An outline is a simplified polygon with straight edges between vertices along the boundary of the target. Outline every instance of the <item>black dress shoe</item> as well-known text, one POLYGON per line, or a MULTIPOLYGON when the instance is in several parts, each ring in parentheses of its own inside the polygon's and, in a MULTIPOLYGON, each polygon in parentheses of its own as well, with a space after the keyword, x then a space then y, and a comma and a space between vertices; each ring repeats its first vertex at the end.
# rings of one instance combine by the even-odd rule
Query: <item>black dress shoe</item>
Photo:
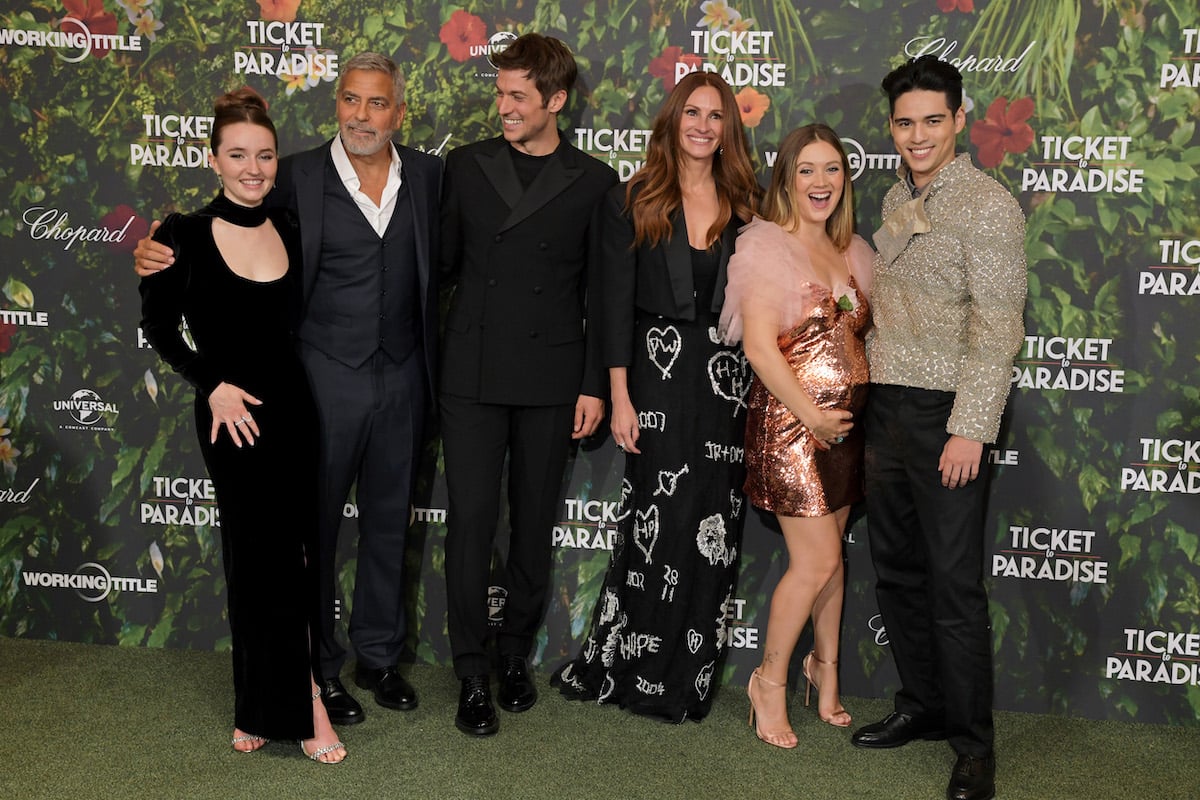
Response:
POLYGON ((946 734, 940 721, 931 721, 926 718, 917 718, 901 712, 893 712, 879 722, 862 727, 852 735, 852 744, 857 747, 870 748, 892 748, 902 746, 916 739, 931 740, 942 740, 946 738, 946 734))
POLYGON ((321 688, 321 698, 331 723, 338 725, 353 725, 365 720, 365 712, 355 698, 348 693, 339 678, 332 678, 324 681, 321 688))
POLYGON ((491 699, 488 675, 475 675, 462 679, 460 695, 455 722, 457 728, 467 734, 477 736, 487 736, 495 734, 500 727, 491 699))
POLYGON ((519 656, 503 656, 502 660, 498 698, 500 707, 507 711, 517 713, 527 710, 533 706, 537 699, 537 692, 533 682, 529 675, 525 659, 519 656))
POLYGON ((355 682, 360 688, 372 690, 376 703, 386 708, 397 710, 411 710, 417 708, 418 700, 415 690, 399 673, 396 667, 386 667, 374 669, 356 665, 355 682))
POLYGON ((948 800, 992 800, 995 796, 995 763, 994 756, 976 757, 960 753, 952 771, 946 794, 948 800))

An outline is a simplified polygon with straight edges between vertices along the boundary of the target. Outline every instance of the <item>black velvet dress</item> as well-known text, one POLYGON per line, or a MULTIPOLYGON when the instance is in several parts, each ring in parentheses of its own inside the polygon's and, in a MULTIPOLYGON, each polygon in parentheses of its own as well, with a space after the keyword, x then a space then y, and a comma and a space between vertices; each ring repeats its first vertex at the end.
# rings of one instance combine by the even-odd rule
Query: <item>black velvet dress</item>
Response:
POLYGON ((212 217, 248 226, 264 217, 262 209, 246 209, 220 197, 196 214, 169 216, 153 238, 174 248, 176 262, 170 267, 141 281, 143 330, 161 357, 196 388, 195 422, 203 456, 217 494, 232 643, 236 727, 247 733, 272 738, 304 739, 313 736, 310 670, 320 679, 313 643, 319 642, 316 516, 318 425, 311 394, 293 342, 301 304, 299 233, 282 209, 268 212, 288 251, 289 270, 283 278, 263 283, 240 277, 228 268, 212 237, 212 217), (206 398, 222 381, 237 386, 262 401, 262 406, 246 406, 261 431, 254 445, 237 447, 223 427, 210 445, 211 412, 206 398), (197 350, 189 349, 179 328, 183 317, 197 350))

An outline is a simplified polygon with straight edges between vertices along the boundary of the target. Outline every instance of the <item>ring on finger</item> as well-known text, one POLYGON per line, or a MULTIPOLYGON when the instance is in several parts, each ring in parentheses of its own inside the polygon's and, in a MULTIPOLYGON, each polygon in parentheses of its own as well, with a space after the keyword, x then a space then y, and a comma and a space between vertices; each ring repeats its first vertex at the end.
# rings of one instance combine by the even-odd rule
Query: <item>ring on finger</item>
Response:
POLYGON ((236 425, 234 426, 242 425, 246 424, 246 420, 244 418, 237 420, 234 424, 236 425))

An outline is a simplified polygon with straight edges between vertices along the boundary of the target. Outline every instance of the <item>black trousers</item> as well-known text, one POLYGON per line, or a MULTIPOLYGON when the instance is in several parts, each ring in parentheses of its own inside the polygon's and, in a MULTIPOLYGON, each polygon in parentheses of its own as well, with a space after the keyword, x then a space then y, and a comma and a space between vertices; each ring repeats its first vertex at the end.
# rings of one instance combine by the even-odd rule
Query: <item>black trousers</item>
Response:
POLYGON ((498 524, 504 461, 509 458, 508 496, 511 533, 503 580, 507 592, 502 625, 496 637, 499 654, 527 657, 543 615, 550 576, 553 526, 556 522, 575 411, 575 404, 533 407, 486 404, 445 394, 440 399, 443 450, 448 493, 447 531, 445 550, 449 635, 455 672, 459 678, 489 673, 487 595, 491 580, 492 546, 498 524))
POLYGON ((359 532, 352 614, 348 628, 351 645, 359 664, 370 669, 396 665, 407 633, 406 623, 404 565, 406 536, 411 514, 411 499, 427 404, 424 359, 417 351, 398 364, 381 351, 359 368, 349 367, 303 342, 299 351, 309 377, 320 420, 321 434, 318 500, 319 535, 322 558, 320 577, 322 613, 321 662, 325 678, 338 677, 347 655, 336 635, 336 543, 350 489, 357 480, 356 498, 359 532))
POLYGON ((993 680, 988 602, 983 581, 984 553, 984 511, 988 486, 983 474, 963 488, 943 488, 937 462, 948 437, 946 426, 955 397, 953 393, 873 383, 866 413, 866 487, 869 541, 877 579, 876 597, 902 684, 894 702, 897 712, 943 720, 952 746, 960 754, 983 756, 992 752, 994 735, 992 717, 993 680))

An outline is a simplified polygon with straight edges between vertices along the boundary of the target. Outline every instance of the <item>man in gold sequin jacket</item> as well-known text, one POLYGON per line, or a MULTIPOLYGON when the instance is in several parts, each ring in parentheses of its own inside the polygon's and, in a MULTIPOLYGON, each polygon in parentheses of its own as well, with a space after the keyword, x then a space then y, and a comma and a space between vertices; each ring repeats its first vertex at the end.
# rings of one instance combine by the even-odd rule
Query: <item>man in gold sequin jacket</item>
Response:
POLYGON ((990 800, 994 795, 991 638, 986 591, 983 584, 986 480, 980 480, 986 444, 995 443, 1009 390, 1012 362, 1025 336, 1022 317, 1026 294, 1025 225, 1021 206, 1003 186, 974 167, 968 154, 956 154, 956 138, 965 125, 961 76, 955 67, 930 56, 908 62, 884 78, 894 144, 902 157, 901 180, 884 197, 884 226, 876 233, 875 285, 872 300, 875 328, 867 343, 872 385, 865 421, 868 528, 877 581, 877 598, 902 685, 891 715, 854 733, 852 742, 859 747, 897 747, 915 739, 947 739, 958 755, 947 789, 949 800, 990 800))

